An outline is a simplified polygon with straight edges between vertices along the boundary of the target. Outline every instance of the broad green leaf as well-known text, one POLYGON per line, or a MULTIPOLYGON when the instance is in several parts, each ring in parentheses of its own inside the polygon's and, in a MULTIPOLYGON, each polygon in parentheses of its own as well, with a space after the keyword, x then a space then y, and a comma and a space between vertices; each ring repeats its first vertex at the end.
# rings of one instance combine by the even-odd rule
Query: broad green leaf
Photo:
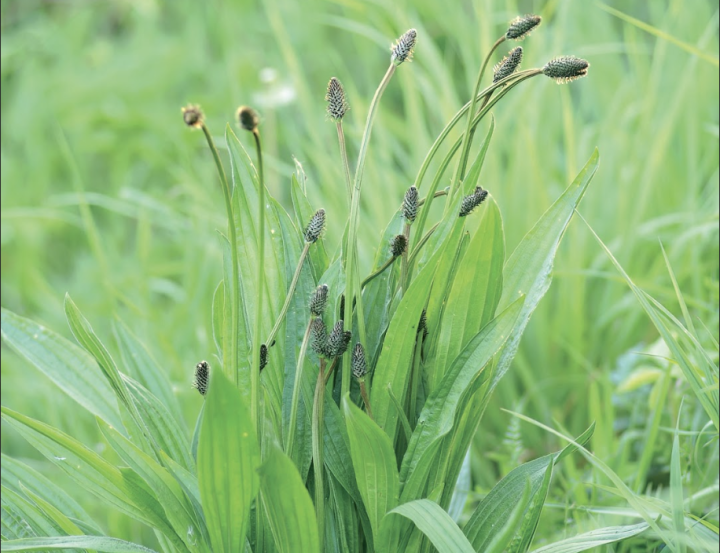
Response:
POLYGON ((499 309, 504 309, 522 294, 527 298, 515 328, 499 357, 488 397, 497 384, 507 371, 518 349, 520 339, 532 314, 549 287, 552 279, 552 270, 555 256, 561 240, 576 208, 583 196, 598 167, 599 161, 599 155, 597 148, 573 182, 543 215, 535 225, 525 236, 506 263, 503 272, 503 291, 499 305, 499 309))
POLYGON ((472 338, 494 317, 502 289, 502 270, 504 262, 504 236, 500 212, 494 200, 490 199, 485 205, 481 222, 468 247, 467 252, 462 258, 444 309, 433 361, 435 369, 429 374, 432 380, 429 385, 431 391, 437 386, 446 370, 452 362, 472 338))
MULTIPOLYGON (((462 530, 473 545, 476 551, 483 551, 488 545, 497 531, 509 517, 513 508, 521 499, 524 493, 526 481, 530 481, 530 498, 534 498, 541 490, 549 468, 577 449, 573 443, 557 453, 544 456, 522 465, 514 469, 500 481, 479 504, 462 530)), ((594 423, 582 435, 577 438, 576 443, 582 445, 590 439, 594 431, 594 423)))
POLYGON ((13 551, 17 552, 28 551, 37 551, 74 548, 91 549, 101 553, 156 553, 155 551, 140 545, 114 538, 99 536, 64 536, 58 537, 32 538, 6 541, 2 541, 2 551, 13 551))
POLYGON ((113 323, 113 330, 123 363, 127 370, 127 374, 139 382, 152 394, 162 402, 177 423, 184 421, 182 414, 170 380, 165 370, 160 367, 147 348, 130 329, 125 323, 118 319, 113 323))
MULTIPOLYGON (((528 503, 531 494, 529 478, 526 478, 523 494, 519 501, 513 504, 511 512, 506 520, 501 521, 501 525, 495 528, 488 545, 477 551, 485 553, 503 553, 508 545, 519 524, 528 503)), ((545 474, 552 470, 549 467, 545 474)))
POLYGON ((199 439, 198 456, 198 478, 200 493, 214 553, 235 553, 243 550, 251 504, 258 491, 259 483, 256 471, 260 463, 260 452, 255 430, 248 408, 242 400, 239 390, 229 381, 222 371, 213 371, 207 396, 199 439))
POLYGON ((41 497, 21 485, 23 493, 61 530, 60 534, 75 535, 80 535, 84 533, 80 528, 63 513, 54 506, 46 501, 41 497))
POLYGON ((490 360, 506 341, 523 306, 523 302, 521 298, 490 322, 482 331, 470 341, 463 351, 456 359, 438 386, 427 399, 410 442, 401 467, 400 478, 402 485, 402 498, 404 502, 419 498, 427 482, 427 476, 433 463, 434 456, 443 437, 451 431, 461 397, 468 392, 468 388, 476 388, 479 384, 478 380, 483 381, 488 378, 488 372, 484 370, 490 360))
POLYGON ((470 543, 457 525, 445 511, 437 504, 427 499, 421 499, 406 503, 392 510, 389 514, 395 514, 403 516, 413 521, 419 530, 428 537, 439 553, 476 553, 470 543))
POLYGON ((121 472, 115 467, 96 453, 68 435, 44 423, 30 418, 2 406, 2 415, 4 420, 13 427, 34 447, 49 460, 59 467, 82 487, 90 491, 109 504, 121 511, 143 522, 148 522, 143 514, 128 497, 121 472))
POLYGON ((118 428, 123 427, 118 408, 117 400, 113 391, 94 359, 81 348, 41 325, 19 316, 12 312, 2 308, 2 337, 8 345, 35 366, 69 396, 90 412, 118 428))
POLYGON ((575 553, 601 547, 603 545, 613 543, 627 539, 637 535, 649 528, 648 524, 644 522, 633 525, 607 527, 595 530, 566 539, 554 543, 535 550, 531 553, 575 553))
POLYGON ((537 492, 533 494, 525 512, 519 529, 515 534, 514 538, 507 549, 508 553, 526 553, 529 548, 536 531, 537 527, 544 504, 547 498, 549 487, 552 476, 554 463, 549 463, 540 486, 537 492))
MULTIPOLYGON (((26 532, 24 536, 57 536, 65 533, 60 526, 32 502, 9 489, 3 487, 0 490, 4 507, 8 506, 13 513, 15 520, 19 522, 18 532, 22 529, 26 532)), ((1 548, 4 552, 4 541, 1 548)))
POLYGON ((297 469, 289 457, 276 447, 270 447, 267 458, 259 469, 261 500, 279 553, 294 553, 298 552, 319 553, 318 529, 314 506, 297 469))
POLYGON ((22 486, 40 496, 69 517, 77 519, 92 527, 100 534, 101 530, 83 508, 61 488, 31 467, 12 457, 2 454, 1 469, 1 475, 2 485, 19 493, 22 486))
POLYGON ((387 512, 397 505, 399 492, 399 484, 395 456, 392 443, 386 433, 361 410, 349 400, 349 394, 343 398, 343 408, 349 437, 351 454, 358 488, 369 517, 374 538, 377 539, 381 521, 387 512))

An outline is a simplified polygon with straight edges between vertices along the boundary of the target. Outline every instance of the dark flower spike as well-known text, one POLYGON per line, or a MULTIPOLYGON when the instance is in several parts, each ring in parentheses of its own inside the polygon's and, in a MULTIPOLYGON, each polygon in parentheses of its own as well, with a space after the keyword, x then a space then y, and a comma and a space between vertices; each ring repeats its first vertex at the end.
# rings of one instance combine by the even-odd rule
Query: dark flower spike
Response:
POLYGON ((586 76, 590 65, 588 61, 583 59, 572 56, 564 56, 553 59, 543 67, 543 73, 547 76, 556 80, 558 84, 566 83, 577 79, 586 76))
POLYGON ((327 356, 331 358, 338 357, 344 354, 349 344, 351 337, 351 333, 348 331, 344 331, 344 321, 341 319, 336 322, 327 340, 327 356))
POLYGON ((247 131, 254 132, 256 131, 259 123, 259 116, 255 110, 247 106, 240 106, 237 111, 237 117, 240 127, 247 131))
POLYGON ((407 223, 411 224, 415 219, 417 215, 419 196, 417 188, 415 186, 411 186, 405 194, 402 207, 404 217, 407 223))
POLYGON ((523 51, 522 47, 513 48, 506 57, 495 66, 494 71, 493 84, 513 74, 518 68, 522 60, 523 55, 523 51))
POLYGON ((408 241, 405 235, 400 234, 394 237, 391 242, 391 253, 393 257, 398 257, 404 254, 407 249, 408 241))
POLYGON ((347 102, 344 89, 340 81, 337 78, 333 77, 329 81, 325 98, 327 102, 327 111, 329 118, 335 121, 340 121, 348 110, 349 106, 347 102))
POLYGON ((260 349, 260 361, 259 370, 261 371, 267 366, 268 360, 268 348, 266 344, 261 344, 260 349))
POLYGON ((460 209, 459 216, 464 217, 468 215, 487 198, 488 192, 478 185, 473 193, 463 198, 460 209))
POLYGON ((351 366, 353 376, 359 379, 363 377, 367 374, 367 366, 364 349, 361 343, 357 342, 355 346, 353 352, 351 366))
POLYGON ((415 29, 410 29, 401 36, 391 47, 391 61, 396 67, 406 61, 411 61, 413 52, 417 39, 417 33, 415 29))
POLYGON ((506 39, 511 40, 522 40, 530 34, 536 27, 540 25, 542 18, 536 15, 526 15, 518 17, 512 21, 505 35, 506 39))
POLYGON ((313 243, 319 239, 325 227, 325 209, 319 209, 314 214, 304 232, 306 242, 313 243))
POLYGON ((201 395, 205 396, 207 392, 209 383, 209 377, 210 367, 208 363, 203 360, 196 365, 195 370, 194 379, 192 387, 198 390, 201 395))
POLYGON ((427 332, 427 316, 426 311, 427 310, 423 309, 418 325, 417 330, 417 334, 423 333, 427 332))
POLYGON ((325 324, 322 319, 319 317, 313 319, 311 324, 310 345, 312 349, 317 355, 325 357, 327 353, 328 345, 328 338, 325 324))
POLYGON ((201 128, 203 124, 204 120, 204 115, 202 111, 199 106, 191 104, 180 109, 181 110, 185 124, 191 127, 196 128, 201 128))
POLYGON ((309 306, 312 315, 319 318, 323 313, 327 304, 328 292, 328 287, 325 283, 316 288, 310 299, 309 306))

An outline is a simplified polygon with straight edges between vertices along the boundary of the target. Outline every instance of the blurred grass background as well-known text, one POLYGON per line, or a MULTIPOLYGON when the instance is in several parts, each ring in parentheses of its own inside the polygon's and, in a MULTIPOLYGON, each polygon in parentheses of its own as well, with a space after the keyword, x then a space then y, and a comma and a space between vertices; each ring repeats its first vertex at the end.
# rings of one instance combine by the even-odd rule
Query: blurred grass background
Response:
MULTIPOLYGON (((336 249, 347 209, 334 125, 325 120, 323 98, 328 78, 336 75, 346 87, 351 107, 345 126, 351 159, 355 158, 369 101, 385 69, 390 41, 411 26, 420 34, 414 63, 398 72, 382 102, 373 135, 365 177, 361 229, 365 267, 381 233, 440 129, 468 98, 483 55, 516 14, 539 13, 545 22, 525 43, 525 68, 541 66, 554 55, 571 54, 591 60, 590 77, 561 88, 542 76, 523 84, 494 109, 497 126, 481 181, 501 205, 509 253, 571 180, 597 145, 601 152, 601 168, 579 209, 638 284, 676 314, 680 311, 659 243, 663 243, 693 317, 706 325, 709 344, 718 332, 718 7, 712 0, 632 2, 481 0, 444 3, 431 1, 267 0, 263 2, 126 0, 2 1, 2 305, 69 336, 61 304, 68 291, 105 340, 111 342, 110 322, 117 314, 145 341, 170 374, 192 426, 201 400, 190 388, 191 368, 213 351, 210 318, 211 293, 222 275, 217 229, 225 228, 222 200, 214 168, 201 134, 183 126, 179 107, 189 102, 200 103, 218 143, 238 104, 251 104, 261 112, 269 189, 287 207, 295 157, 307 171, 310 202, 329 211, 329 251, 336 249)), ((556 263, 554 284, 530 323, 513 368, 497 391, 474 445, 473 486, 484 491, 518 463, 551 450, 557 443, 545 433, 513 423, 501 407, 520 410, 550 425, 554 420, 576 435, 594 419, 600 422, 593 449, 622 476, 631 478, 642 449, 653 446, 653 484, 661 487, 667 478, 670 432, 648 443, 644 425, 653 408, 653 378, 638 386, 626 385, 632 369, 660 367, 665 353, 650 322, 581 220, 570 225, 556 263)), ((2 403, 103 448, 93 421, 24 361, 2 346, 2 403)), ((44 470, 51 470, 19 436, 2 433, 2 452, 35 460, 44 470)), ((685 388, 678 383, 663 408, 662 428, 674 428, 685 388)), ((567 501, 591 502, 571 468, 562 484, 567 501)), ((143 532, 109 512, 104 518, 116 536, 132 538, 143 532)), ((704 469, 718 464, 716 447, 700 473, 689 470, 687 477, 699 489, 715 481, 704 469)), ((680 426, 689 432, 700 431, 695 409, 685 409, 680 426)))

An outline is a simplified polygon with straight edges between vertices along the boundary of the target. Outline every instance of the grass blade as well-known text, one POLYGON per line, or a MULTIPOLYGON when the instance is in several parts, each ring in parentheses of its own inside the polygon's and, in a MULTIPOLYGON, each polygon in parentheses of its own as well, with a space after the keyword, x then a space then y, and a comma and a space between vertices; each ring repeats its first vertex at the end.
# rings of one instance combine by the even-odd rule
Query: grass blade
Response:
POLYGON ((31 538, 16 540, 2 541, 2 551, 22 552, 27 551, 37 551, 74 548, 91 549, 101 553, 156 553, 155 551, 140 545, 114 538, 97 536, 66 536, 62 537, 31 538))
POLYGON ((533 553, 576 553, 587 550, 600 547, 604 545, 624 540, 637 535, 645 531, 650 526, 645 522, 632 525, 607 527, 595 530, 545 546, 532 552, 533 553))

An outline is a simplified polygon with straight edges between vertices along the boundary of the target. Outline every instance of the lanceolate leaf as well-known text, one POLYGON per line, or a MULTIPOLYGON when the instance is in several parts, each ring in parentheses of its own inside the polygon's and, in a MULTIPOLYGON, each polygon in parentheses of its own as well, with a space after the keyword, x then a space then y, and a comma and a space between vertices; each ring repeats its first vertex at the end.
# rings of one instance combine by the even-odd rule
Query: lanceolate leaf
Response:
POLYGON ((374 421, 345 396, 343 400, 343 407, 350 443, 350 449, 358 487, 369 517, 374 538, 377 539, 381 521, 387 512, 397 505, 399 492, 399 484, 395 456, 391 440, 374 421))
POLYGON ((6 343, 29 361, 49 378, 69 396, 90 412, 118 428, 123 427, 115 394, 96 362, 86 351, 47 328, 3 308, 2 313, 2 336, 6 343))
POLYGON ((30 538, 2 542, 2 550, 15 552, 52 550, 73 548, 94 550, 100 553, 156 553, 155 551, 140 545, 109 537, 95 536, 66 536, 62 537, 30 538))
POLYGON ((289 457, 276 447, 271 447, 267 458, 259 470, 262 503, 279 553, 294 553, 298 552, 319 553, 318 529, 313 504, 297 469, 289 457))
POLYGON ((235 553, 243 550, 251 504, 258 491, 259 485, 257 472, 260 462, 259 446, 249 410, 243 402, 239 391, 227 378, 222 371, 213 371, 205 406, 199 440, 197 465, 200 494, 214 553, 235 553))
POLYGON ((633 525, 608 527, 595 530, 570 538, 562 540, 533 551, 532 553, 576 553, 597 548, 603 545, 620 541, 637 535, 649 528, 648 524, 645 522, 633 525))

